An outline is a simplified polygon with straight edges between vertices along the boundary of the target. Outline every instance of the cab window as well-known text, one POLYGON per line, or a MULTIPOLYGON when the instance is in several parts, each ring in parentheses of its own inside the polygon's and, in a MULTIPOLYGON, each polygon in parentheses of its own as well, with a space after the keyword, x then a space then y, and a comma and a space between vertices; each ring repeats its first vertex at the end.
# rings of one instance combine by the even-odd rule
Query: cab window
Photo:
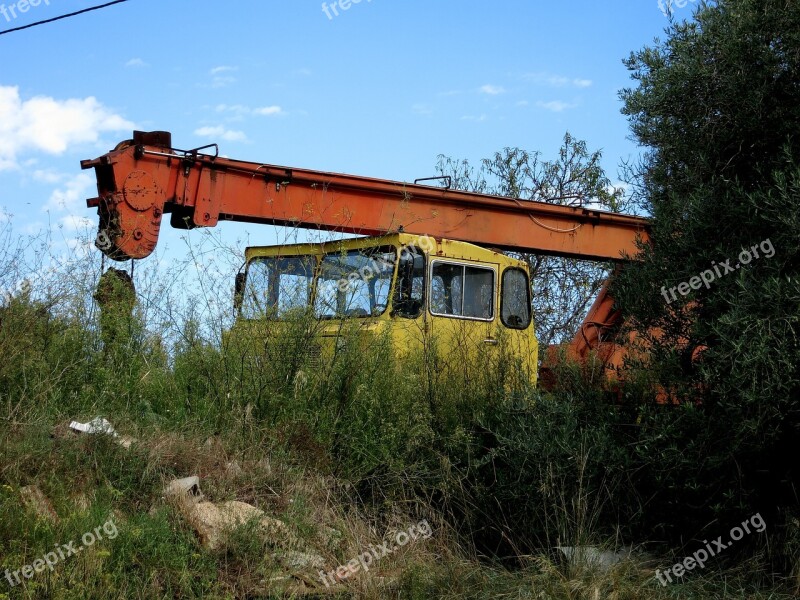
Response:
POLYGON ((501 321, 506 327, 514 329, 525 329, 529 326, 531 319, 531 309, 530 286, 528 276, 524 270, 516 268, 509 268, 504 271, 502 279, 501 296, 501 321))
POLYGON ((393 303, 393 315, 405 318, 416 318, 421 314, 424 300, 425 256, 405 250, 401 254, 398 266, 398 272, 393 303))
POLYGON ((242 298, 241 315, 244 319, 281 318, 290 313, 306 310, 309 306, 316 263, 316 258, 309 256, 298 257, 266 257, 252 259, 248 265, 244 293, 242 298))
POLYGON ((396 249, 392 247, 368 248, 325 255, 322 260, 317 283, 315 306, 316 316, 320 318, 380 316, 386 310, 396 261, 396 249))
POLYGON ((485 320, 491 320, 494 316, 494 304, 495 274, 493 269, 443 261, 435 261, 431 268, 430 305, 431 314, 485 320))

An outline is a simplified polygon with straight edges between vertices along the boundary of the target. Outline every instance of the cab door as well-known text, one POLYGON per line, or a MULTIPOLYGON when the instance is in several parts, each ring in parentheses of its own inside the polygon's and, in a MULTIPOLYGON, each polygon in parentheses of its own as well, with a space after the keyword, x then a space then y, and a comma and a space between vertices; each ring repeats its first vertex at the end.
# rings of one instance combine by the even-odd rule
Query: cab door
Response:
POLYGON ((519 265, 505 265, 501 272, 499 289, 500 293, 497 329, 497 336, 500 341, 500 358, 507 367, 506 382, 508 388, 525 387, 536 382, 538 371, 538 342, 535 336, 532 314, 531 287, 528 271, 519 265))
POLYGON ((487 373, 487 367, 494 364, 498 353, 499 342, 496 333, 498 268, 497 264, 441 258, 436 258, 430 261, 428 284, 428 317, 430 321, 431 340, 435 348, 434 354, 443 371, 460 374, 466 380, 471 381, 487 373))

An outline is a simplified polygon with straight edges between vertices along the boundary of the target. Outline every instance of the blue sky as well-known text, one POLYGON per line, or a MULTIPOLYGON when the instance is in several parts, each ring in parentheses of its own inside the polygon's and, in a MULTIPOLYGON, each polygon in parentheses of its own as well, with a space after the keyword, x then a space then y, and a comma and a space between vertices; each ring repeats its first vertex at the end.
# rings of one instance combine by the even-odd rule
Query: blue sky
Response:
MULTIPOLYGON (((85 197, 94 196, 92 175, 80 171, 79 160, 98 156, 130 136, 132 128, 171 130, 174 144, 183 149, 217 141, 226 156, 276 164, 404 180, 433 175, 438 154, 477 161, 506 146, 517 146, 553 157, 566 130, 604 153, 604 165, 614 180, 620 160, 637 155, 617 93, 631 82, 621 59, 661 35, 668 22, 655 0, 544 2, 538 1, 366 0, 325 12, 319 0, 242 0, 226 2, 202 0, 131 0, 120 5, 0 37, 0 207, 13 214, 15 230, 32 232, 48 224, 62 228, 65 237, 94 222, 94 211, 85 208, 85 197)), ((0 11, 0 30, 90 7, 103 1, 40 0, 21 14, 17 2, 2 0, 7 16, 0 11)), ((274 235, 254 226, 230 226, 230 235, 247 232, 252 243, 271 243, 274 235)), ((181 233, 162 229, 162 242, 172 245, 181 233)), ((676 16, 690 16, 692 6, 675 7, 676 16)))

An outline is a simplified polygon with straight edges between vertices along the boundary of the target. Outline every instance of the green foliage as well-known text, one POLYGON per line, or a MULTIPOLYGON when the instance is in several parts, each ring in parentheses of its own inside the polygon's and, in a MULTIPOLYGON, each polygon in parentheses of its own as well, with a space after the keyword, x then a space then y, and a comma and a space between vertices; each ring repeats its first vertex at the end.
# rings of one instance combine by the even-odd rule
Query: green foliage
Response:
MULTIPOLYGON (((625 519, 642 509, 626 475, 640 464, 627 452, 625 426, 632 419, 604 401, 602 392, 583 385, 577 375, 556 394, 544 396, 522 386, 506 386, 508 372, 516 367, 503 359, 480 368, 441 370, 445 357, 432 339, 421 354, 397 361, 387 338, 344 326, 329 355, 318 351, 325 343, 315 323, 302 320, 285 324, 291 336, 270 336, 253 329, 241 336, 227 331, 221 348, 205 338, 191 318, 183 327, 179 342, 170 353, 157 335, 136 336, 111 359, 104 351, 96 328, 20 297, 6 317, 5 343, 20 350, 19 359, 5 368, 4 403, 11 403, 0 433, 0 570, 29 564, 54 544, 70 541, 115 516, 119 536, 29 582, 24 598, 243 597, 264 589, 264 582, 285 572, 269 546, 246 527, 236 532, 224 549, 214 552, 202 549, 189 525, 160 498, 164 481, 200 472, 204 492, 215 499, 243 499, 275 513, 309 540, 332 523, 319 517, 334 504, 348 519, 363 518, 380 530, 386 522, 434 514, 441 524, 430 541, 439 560, 409 554, 398 571, 387 561, 375 572, 399 575, 377 591, 342 591, 359 597, 447 597, 490 598, 505 595, 533 595, 544 588, 551 597, 594 598, 597 589, 626 599, 661 593, 649 578, 628 567, 604 576, 540 559, 531 566, 523 556, 548 552, 556 544, 593 544, 631 532, 625 519), (78 436, 65 430, 70 419, 87 420, 98 415, 108 416, 119 430, 145 439, 127 450, 105 436, 78 436), (19 504, 19 488, 36 483, 51 500, 61 520, 57 525, 34 517, 19 504), (461 557, 474 554, 517 558, 516 572, 461 557), (304 479, 332 473, 337 481, 317 499, 304 479), (233 457, 247 470, 238 476, 220 475, 233 457), (299 468, 289 476, 270 466, 279 459, 299 468), (224 439, 223 450, 202 440, 224 439)), ((361 538, 346 548, 336 543, 331 566, 350 559, 365 542, 361 538)), ((708 590, 682 587, 686 597, 714 597, 708 590)))
POLYGON ((625 447, 620 445, 616 428, 625 421, 615 408, 604 402, 602 393, 585 390, 582 394, 541 394, 530 407, 510 409, 494 415, 487 425, 487 434, 491 434, 492 446, 479 464, 478 472, 483 488, 486 515, 500 515, 503 520, 494 524, 507 540, 513 540, 518 554, 561 545, 579 545, 596 544, 615 535, 622 511, 627 510, 632 498, 624 498, 626 471, 630 467, 625 447))
MULTIPOLYGON (((748 478, 739 494, 724 497, 734 467, 759 477, 760 438, 782 444, 781 417, 793 384, 783 376, 794 371, 795 279, 750 280, 755 271, 739 274, 724 301, 740 303, 716 323, 731 342, 709 348, 707 369, 731 360, 729 393, 751 394, 749 404, 725 403, 721 393, 699 406, 689 404, 671 411, 639 406, 650 372, 628 391, 624 408, 614 404, 581 373, 561 370, 559 391, 541 395, 512 376, 520 367, 501 355, 496 361, 469 362, 428 338, 421 353, 398 359, 385 336, 347 325, 334 335, 306 314, 284 323, 237 324, 235 329, 204 327, 194 313, 174 321, 175 340, 143 327, 144 302, 121 316, 128 335, 104 342, 98 312, 81 310, 86 298, 79 293, 53 298, 32 287, 13 296, 0 308, 0 350, 9 358, 0 364, 0 442, 0 570, 21 568, 56 543, 66 542, 116 516, 120 535, 7 595, 34 598, 252 597, 260 595, 273 576, 286 575, 268 545, 245 526, 219 552, 204 550, 187 522, 161 498, 164 481, 196 472, 209 499, 248 501, 279 517, 306 540, 325 537, 330 567, 349 559, 375 540, 372 532, 425 516, 437 524, 433 538, 376 568, 362 589, 342 586, 343 597, 550 597, 554 598, 725 597, 726 590, 760 599, 759 580, 748 571, 709 573, 668 590, 660 588, 643 566, 630 562, 604 573, 557 561, 551 554, 553 545, 608 544, 680 535, 691 506, 704 506, 710 488, 718 489, 714 513, 744 515, 757 481, 748 478), (69 420, 86 421, 96 416, 107 416, 120 431, 141 439, 127 451, 104 436, 79 436, 65 430, 69 420), (18 502, 21 486, 37 484, 52 501, 61 522, 54 524, 34 516, 18 502), (759 403, 758 387, 764 381, 784 394, 772 404, 759 403), (728 435, 738 436, 736 462, 728 460, 728 435), (722 428, 744 414, 751 429, 722 428), (781 356, 768 360, 779 340, 781 356)), ((796 177, 789 177, 754 203, 772 219, 786 218, 786 197, 796 196, 796 177)), ((781 520, 768 520, 771 537, 787 556, 796 556, 799 536, 788 510, 781 520)), ((766 265, 782 272, 793 264, 778 252, 766 265)), ((790 467, 793 448, 784 446, 784 459, 790 467)), ((787 234, 783 248, 797 248, 787 234)), ((723 532, 718 521, 705 531, 723 532)))
MULTIPOLYGON (((602 155, 601 151, 590 151, 586 142, 575 138, 567 131, 558 150, 557 158, 550 160, 543 159, 542 154, 517 148, 506 148, 481 161, 477 169, 467 161, 440 156, 436 170, 443 176, 451 176, 453 188, 521 199, 571 206, 588 206, 614 212, 626 212, 629 206, 622 189, 613 187, 601 164, 602 155)), ((608 276, 609 265, 569 258, 527 254, 521 254, 520 258, 529 263, 532 279, 533 314, 538 338, 542 346, 568 341, 577 331, 585 314, 608 276)))
POLYGON ((636 449, 643 466, 638 472, 639 489, 652 497, 646 521, 655 530, 671 523, 670 539, 709 534, 758 511, 777 527, 800 514, 796 452, 800 444, 800 285, 800 202, 800 86, 800 4, 773 0, 722 0, 700 6, 693 21, 672 24, 666 40, 631 55, 626 64, 638 86, 621 93, 634 135, 647 150, 636 178, 640 201, 653 217, 652 246, 643 249, 643 261, 629 266, 618 280, 613 293, 623 310, 645 328, 656 328, 650 361, 642 366, 666 388, 691 404, 668 412, 647 409, 642 416, 643 430, 636 449), (667 305, 662 292, 728 260, 743 265, 667 305), (745 266, 741 251, 760 247, 761 256, 745 266), (697 348, 704 349, 698 361, 692 352, 697 348), (677 511, 682 515, 679 521, 667 519, 677 511), (763 250, 774 247, 774 257, 763 250))

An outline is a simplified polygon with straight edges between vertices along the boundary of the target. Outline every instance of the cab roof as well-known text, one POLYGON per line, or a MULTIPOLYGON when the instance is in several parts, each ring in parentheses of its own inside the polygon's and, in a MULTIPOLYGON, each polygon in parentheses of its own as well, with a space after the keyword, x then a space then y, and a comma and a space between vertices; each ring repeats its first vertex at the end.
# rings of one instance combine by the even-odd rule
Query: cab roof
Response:
POLYGON ((412 247, 431 257, 447 258, 499 264, 510 266, 525 266, 524 262, 505 255, 497 250, 488 249, 466 242, 397 232, 378 236, 364 237, 313 243, 283 244, 247 247, 245 254, 247 261, 260 257, 293 256, 313 255, 318 256, 374 247, 393 246, 397 248, 412 247))

